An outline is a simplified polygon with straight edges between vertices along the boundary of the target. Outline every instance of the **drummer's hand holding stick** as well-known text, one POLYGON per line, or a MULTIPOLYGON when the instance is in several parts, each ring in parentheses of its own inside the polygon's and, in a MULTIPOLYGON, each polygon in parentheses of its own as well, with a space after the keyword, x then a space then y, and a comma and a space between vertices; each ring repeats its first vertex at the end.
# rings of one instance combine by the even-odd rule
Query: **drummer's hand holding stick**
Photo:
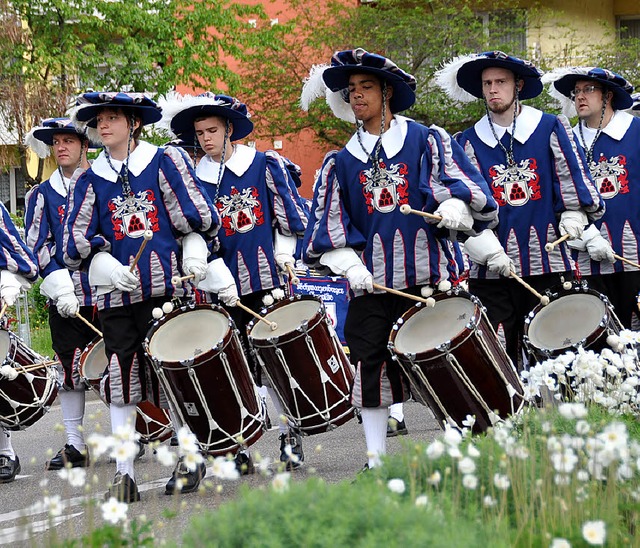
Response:
POLYGON ((28 290, 32 285, 22 275, 13 273, 7 270, 2 270, 0 273, 0 299, 2 302, 2 306, 0 309, 0 319, 4 316, 7 308, 14 305, 22 289, 28 290))
POLYGON ((559 229, 561 237, 554 242, 550 242, 545 245, 545 250, 550 253, 557 246, 563 242, 569 240, 575 240, 581 238, 583 234, 585 225, 589 224, 586 214, 581 210, 566 210, 561 213, 559 224, 559 229))
POLYGON ((405 215, 414 214, 424 218, 431 223, 437 223, 437 228, 446 228, 453 231, 460 231, 465 232, 473 229, 474 221, 470 206, 465 202, 458 198, 452 197, 441 202, 434 213, 430 213, 414 209, 407 204, 403 204, 400 208, 401 213, 405 215))
POLYGON ((613 250, 610 243, 602 236, 598 228, 594 225, 591 225, 583 232, 581 237, 569 241, 568 246, 579 251, 588 252, 591 259, 598 262, 605 261, 613 263, 618 259, 624 261, 624 259, 616 255, 613 250))
POLYGON ((292 284, 297 285, 299 280, 294 271, 295 261, 294 256, 296 249, 298 238, 294 235, 283 235, 277 228, 274 233, 274 256, 277 264, 281 271, 287 274, 292 284))
POLYGON ((351 247, 344 247, 327 251, 323 253, 319 260, 320 263, 330 268, 335 274, 346 277, 352 290, 357 291, 366 291, 372 293, 374 288, 373 281, 373 276, 363 263, 357 253, 351 247))
POLYGON ((470 260, 477 264, 486 265, 487 269, 491 272, 497 273, 503 276, 513 278, 536 296, 545 307, 549 302, 549 298, 541 294, 515 273, 515 268, 513 263, 500 244, 493 231, 487 229, 475 236, 468 238, 464 245, 464 250, 469 256, 470 260))

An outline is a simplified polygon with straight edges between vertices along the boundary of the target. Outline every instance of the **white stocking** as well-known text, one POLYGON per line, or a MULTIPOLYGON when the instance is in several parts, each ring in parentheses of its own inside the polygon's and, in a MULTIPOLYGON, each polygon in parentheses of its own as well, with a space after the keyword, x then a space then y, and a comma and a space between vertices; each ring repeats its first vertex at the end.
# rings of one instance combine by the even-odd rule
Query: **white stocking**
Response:
POLYGON ((368 459, 368 465, 371 468, 381 465, 380 456, 386 454, 386 438, 388 415, 388 407, 378 407, 376 408, 363 408, 360 410, 367 448, 368 459))

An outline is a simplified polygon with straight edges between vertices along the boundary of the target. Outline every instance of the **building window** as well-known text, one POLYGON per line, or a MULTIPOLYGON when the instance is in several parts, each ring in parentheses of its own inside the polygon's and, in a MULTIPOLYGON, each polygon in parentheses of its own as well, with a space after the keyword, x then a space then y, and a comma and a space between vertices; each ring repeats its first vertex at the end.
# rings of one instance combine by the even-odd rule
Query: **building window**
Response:
POLYGON ((640 40, 640 15, 638 16, 630 16, 618 17, 617 24, 618 31, 620 40, 623 41, 640 40))
POLYGON ((5 171, 0 171, 0 199, 7 209, 13 214, 24 213, 25 202, 24 199, 26 190, 24 177, 20 168, 15 167, 5 171))
POLYGON ((478 17, 481 19, 485 36, 494 49, 500 49, 504 50, 508 53, 521 54, 526 51, 526 30, 527 26, 526 11, 521 9, 513 9, 509 10, 499 10, 478 13, 478 17))

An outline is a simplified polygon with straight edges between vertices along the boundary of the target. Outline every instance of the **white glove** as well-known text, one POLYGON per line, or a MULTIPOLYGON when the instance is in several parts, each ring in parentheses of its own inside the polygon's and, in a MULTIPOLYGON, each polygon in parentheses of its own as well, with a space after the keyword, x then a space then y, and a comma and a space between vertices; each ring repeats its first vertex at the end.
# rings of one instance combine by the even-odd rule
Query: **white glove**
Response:
POLYGON ((590 225, 583 233, 581 237, 574 240, 569 241, 568 244, 571 248, 581 251, 587 251, 591 259, 598 262, 606 260, 611 263, 615 263, 614 251, 609 241, 603 237, 598 229, 595 225, 590 225))
POLYGON ((192 232, 183 237, 182 244, 182 251, 183 255, 182 262, 182 269, 185 274, 194 276, 193 283, 197 285, 200 281, 205 279, 207 275, 207 258, 209 253, 206 242, 199 234, 192 232))
POLYGON ((56 302, 56 306, 59 313, 62 317, 66 318, 71 317, 75 317, 78 313, 80 308, 80 304, 78 299, 74 293, 65 293, 58 298, 56 302))
POLYGON ((236 306, 237 302, 239 299, 237 288, 234 282, 233 284, 225 288, 221 289, 218 293, 218 297, 220 301, 223 304, 227 306, 236 306))
POLYGON ((79 310, 80 304, 75 294, 75 287, 69 271, 65 269, 59 269, 52 272, 45 277, 40 287, 40 293, 44 295, 55 302, 58 311, 62 317, 71 317, 76 315, 79 310))
POLYGON ((351 248, 340 248, 325 252, 320 258, 319 262, 328 267, 335 273, 342 276, 346 276, 352 289, 355 290, 365 290, 369 292, 373 292, 373 276, 364 265, 355 251, 351 248))
POLYGON ((5 305, 9 306, 13 306, 22 289, 28 289, 31 285, 24 277, 18 274, 15 274, 7 270, 2 270, 0 273, 0 298, 5 305))
POLYGON ((436 225, 440 228, 444 227, 451 230, 468 231, 472 229, 473 225, 473 219, 469 205, 457 198, 449 198, 440 204, 434 213, 441 216, 442 220, 436 225))
POLYGON ((560 236, 568 234, 571 239, 581 238, 584 228, 584 226, 588 224, 588 220, 586 214, 581 210, 568 210, 561 213, 559 225, 560 236))
POLYGON ((109 253, 105 252, 99 252, 92 258, 89 268, 89 283, 93 286, 97 286, 97 294, 103 294, 109 292, 116 288, 120 290, 129 292, 134 290, 141 284, 136 274, 129 271, 129 266, 124 265, 109 253))
POLYGON ((486 229, 476 236, 468 238, 464 244, 464 250, 467 254, 472 262, 482 265, 486 265, 489 271, 508 277, 514 269, 514 265, 502 247, 492 230, 486 229))
POLYGON ((286 265, 290 264, 292 268, 295 266, 295 260, 293 256, 295 254, 298 237, 294 235, 286 236, 282 234, 276 229, 274 236, 274 254, 276 262, 282 272, 288 273, 286 265))
POLYGON ((121 265, 121 264, 112 271, 110 278, 113 286, 121 291, 128 292, 134 291, 140 284, 140 281, 136 274, 130 271, 129 266, 121 265))
POLYGON ((222 290, 231 286, 235 286, 235 280, 230 270, 222 258, 217 258, 207 264, 207 274, 205 278, 201 280, 196 284, 198 289, 213 293, 220 293, 222 290))

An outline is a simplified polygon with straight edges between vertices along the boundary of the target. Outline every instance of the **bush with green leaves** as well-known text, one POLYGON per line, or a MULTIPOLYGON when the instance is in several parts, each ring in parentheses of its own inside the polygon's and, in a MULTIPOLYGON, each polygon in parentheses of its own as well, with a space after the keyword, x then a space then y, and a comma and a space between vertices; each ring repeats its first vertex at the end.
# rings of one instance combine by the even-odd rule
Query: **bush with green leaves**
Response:
POLYGON ((390 491, 379 480, 378 476, 372 473, 369 477, 359 477, 355 483, 328 484, 317 478, 301 482, 288 482, 285 489, 252 490, 245 486, 238 500, 221 506, 218 510, 201 515, 194 519, 184 540, 185 545, 238 547, 255 546, 279 548, 285 546, 326 547, 353 547, 428 546, 432 547, 475 546, 509 546, 497 537, 494 529, 472 520, 456 519, 454 524, 448 521, 438 509, 415 505, 401 494, 390 491))

